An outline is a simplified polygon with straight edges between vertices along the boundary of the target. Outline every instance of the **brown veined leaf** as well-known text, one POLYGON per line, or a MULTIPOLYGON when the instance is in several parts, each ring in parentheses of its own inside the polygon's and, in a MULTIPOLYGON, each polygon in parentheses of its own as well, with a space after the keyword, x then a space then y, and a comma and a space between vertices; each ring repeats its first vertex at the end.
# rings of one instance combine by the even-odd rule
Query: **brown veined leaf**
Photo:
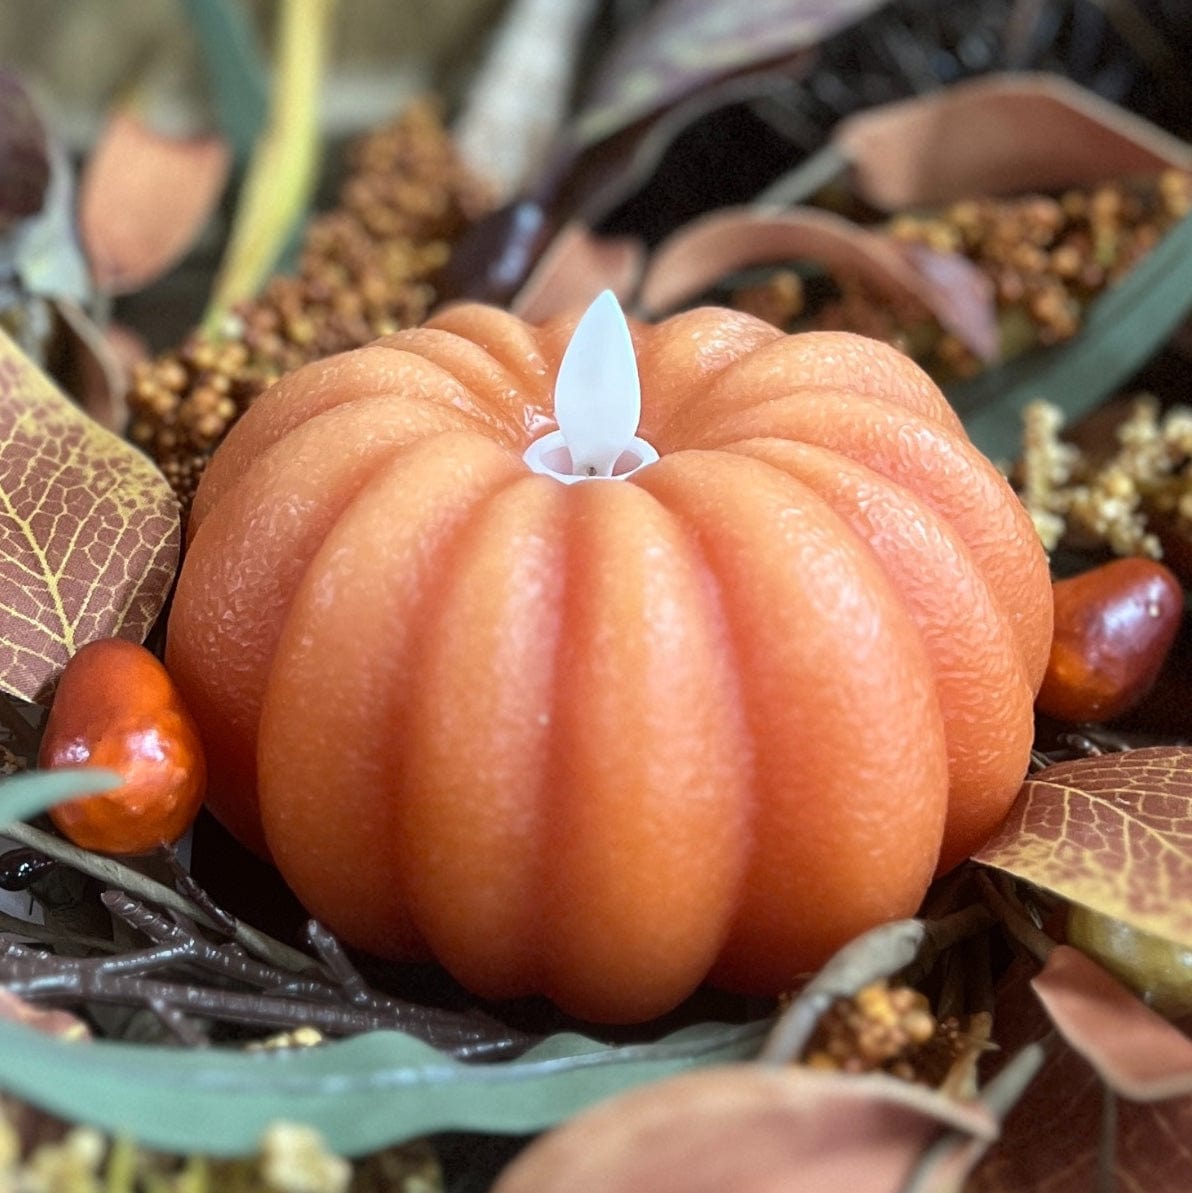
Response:
POLYGON ((536 1141, 503 1173, 492 1193, 637 1193, 719 1193, 732 1188, 758 1193, 814 1193, 845 1188, 851 1193, 899 1193, 925 1150, 949 1128, 986 1143, 997 1135, 997 1121, 979 1104, 964 1104, 884 1074, 856 1075, 815 1071, 799 1067, 774 1068, 755 1064, 710 1068, 638 1088, 600 1104, 536 1141))
POLYGON ((1099 913, 1176 943, 1192 947, 1192 747, 1154 747, 1054 764, 1028 779, 998 833, 974 856, 977 861, 1006 871, 1099 913))
POLYGON ((86 167, 80 185, 79 218, 83 244, 96 286, 114 295, 137 291, 163 274, 190 249, 215 208, 225 186, 231 159, 229 148, 215 135, 173 139, 148 127, 134 110, 125 108, 112 114, 86 167))
POLYGON ((1031 982, 1053 1023, 1071 1047, 1086 1059, 1113 1090, 1132 1101, 1156 1101, 1192 1094, 1192 1041, 1082 952, 1069 946, 1059 946, 1052 951, 1042 971, 1031 982))
MULTIPOLYGON (((966 1193, 1087 1193, 1095 1189, 1136 1190, 1151 1193, 1187 1193, 1192 1165, 1192 1097, 1179 1097, 1160 1102, 1139 1103, 1119 1099, 1114 1109, 1111 1146, 1102 1148, 1107 1092, 1097 1072, 1075 1051, 1058 1040, 1031 1085, 1004 1121, 1002 1134, 964 1188, 966 1193), (1108 1159, 1113 1169, 1104 1175, 1100 1168, 1108 1159)), ((1014 1057, 1023 1046, 1047 1035, 1052 1025, 1031 988, 1027 966, 1014 966, 998 989, 995 1012, 996 1036, 1003 1057, 1014 1057)))
POLYGON ((83 414, 27 359, 7 336, 0 333, 0 689, 27 700, 47 701, 60 670, 77 647, 95 638, 117 636, 142 641, 162 608, 178 564, 180 535, 179 510, 168 484, 148 458, 83 414))

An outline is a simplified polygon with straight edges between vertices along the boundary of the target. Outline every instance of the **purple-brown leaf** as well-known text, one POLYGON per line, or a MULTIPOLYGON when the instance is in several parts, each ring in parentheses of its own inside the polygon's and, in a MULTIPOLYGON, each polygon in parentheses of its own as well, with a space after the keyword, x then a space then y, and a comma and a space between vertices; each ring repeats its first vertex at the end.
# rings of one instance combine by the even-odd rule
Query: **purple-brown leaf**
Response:
POLYGON ((27 700, 47 701, 61 668, 78 647, 92 639, 113 636, 142 641, 163 606, 177 566, 180 538, 178 505, 166 481, 146 457, 83 414, 4 335, 0 333, 0 689, 27 700))
POLYGON ((25 89, 13 75, 0 70, 0 230, 41 210, 50 178, 49 152, 45 129, 25 89))
POLYGON ((697 219, 672 234, 654 253, 643 278, 639 300, 647 315, 655 316, 672 311, 698 297, 736 271, 759 265, 784 265, 794 261, 809 261, 827 270, 833 277, 858 282, 882 301, 910 318, 929 314, 982 359, 993 359, 998 347, 996 309, 991 288, 975 265, 955 253, 909 252, 890 239, 834 214, 806 206, 778 212, 732 207, 697 219))
POLYGON ((516 296, 509 309, 528 322, 538 322, 570 310, 584 310, 603 289, 611 289, 623 305, 631 303, 646 252, 640 242, 630 237, 611 238, 595 236, 581 224, 573 223, 566 226, 550 245, 516 296))
POLYGON ((637 1089, 600 1104, 535 1142, 502 1176, 493 1193, 546 1193, 564 1189, 571 1193, 721 1193, 729 1189, 763 1193, 812 1193, 840 1189, 855 1193, 899 1193, 923 1152, 949 1129, 986 1142, 996 1136, 997 1122, 981 1105, 961 1103, 883 1074, 863 1076, 756 1065, 710 1068, 637 1089))
POLYGON ((1028 779, 998 833, 975 856, 976 860, 1003 870, 1090 909, 1170 941, 1192 947, 1192 747, 1155 747, 1076 760, 1051 766, 1028 779))
POLYGON ((80 186, 79 222, 84 247, 96 285, 112 295, 136 291, 159 277, 188 251, 210 217, 222 193, 230 164, 230 150, 217 136, 171 138, 152 130, 130 109, 113 113, 86 167, 80 186))
POLYGON ((1054 190, 1192 166, 1192 147, 1064 78, 1040 73, 990 76, 861 113, 843 121, 832 138, 851 163, 851 185, 869 204, 887 211, 941 204, 980 195, 1001 195, 1054 190))
POLYGON ((1192 1094, 1192 1041, 1082 952, 1068 946, 1057 946, 1050 955, 1044 969, 1031 983, 1053 1022, 1072 1048, 1087 1060, 1111 1089, 1134 1101, 1157 1101, 1192 1094))
POLYGON ((634 27, 609 56, 596 79, 588 105, 577 119, 581 143, 593 144, 726 77, 788 59, 884 6, 889 0, 755 0, 747 4, 728 4, 718 0, 666 0, 634 27))
MULTIPOLYGON (((1076 1051, 1058 1042, 1023 1097, 1006 1118, 1002 1134, 964 1188, 969 1193, 1083 1193, 1102 1188, 1145 1191, 1149 1193, 1187 1193, 1192 1165, 1192 1097, 1178 1097, 1162 1102, 1136 1103, 1119 1099, 1114 1117, 1112 1147, 1104 1153, 1111 1161, 1110 1184, 1101 1183, 1101 1140, 1106 1093, 1102 1079, 1076 1051)), ((1046 1035, 1052 1026, 1019 966, 999 990, 995 1014, 995 1037, 1005 1058, 1014 1057, 1022 1046, 1046 1035)))

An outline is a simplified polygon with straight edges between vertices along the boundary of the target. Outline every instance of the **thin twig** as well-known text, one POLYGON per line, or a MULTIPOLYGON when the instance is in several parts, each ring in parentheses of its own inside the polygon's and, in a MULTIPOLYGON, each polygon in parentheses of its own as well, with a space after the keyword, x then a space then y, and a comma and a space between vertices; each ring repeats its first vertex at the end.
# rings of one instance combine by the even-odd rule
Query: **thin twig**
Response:
POLYGON ((234 939, 238 922, 237 918, 218 904, 205 889, 199 884, 190 871, 179 861, 176 849, 173 845, 161 847, 159 854, 169 870, 179 892, 207 914, 219 932, 230 939, 234 939))
POLYGON ((210 1042, 204 1034, 178 1008, 163 1002, 156 998, 151 998, 148 1003, 148 1009, 152 1011, 163 1025, 184 1045, 190 1047, 208 1047, 210 1042))
POLYGON ((1056 942, 1038 927, 1018 902, 1001 891, 986 873, 980 873, 978 877, 978 883, 983 897, 1011 938, 1041 964, 1045 963, 1056 942))
POLYGON ((16 748, 15 752, 29 759, 36 758, 38 747, 37 734, 4 694, 0 694, 0 724, 7 732, 16 748))
MULTIPOLYGON (((128 972, 114 973, 93 959, 58 957, 12 943, 0 949, 0 981, 10 992, 29 1001, 54 1003, 91 1002, 150 1008, 160 1017, 173 1011, 197 1014, 224 1022, 286 1030, 309 1025, 330 1036, 347 1036, 373 1030, 398 1030, 417 1035, 433 1046, 460 1059, 489 1059, 523 1048, 527 1039, 518 1032, 504 1032, 494 1038, 479 1027, 468 1028, 459 1015, 447 1026, 438 1015, 414 1023, 406 1009, 377 1011, 347 1005, 293 1000, 252 992, 240 992, 151 979, 128 972)), ((156 952, 149 949, 144 955, 147 959, 156 952)))
POLYGON ((531 1038, 477 1014, 469 1015, 394 999, 369 988, 332 934, 312 920, 306 932, 324 959, 335 985, 312 978, 300 979, 250 958, 232 944, 212 944, 119 891, 106 891, 100 898, 110 912, 150 938, 157 947, 126 955, 119 970, 142 973, 171 962, 190 965, 257 988, 277 1000, 288 1000, 298 1008, 305 1003, 351 1007, 385 1017, 388 1025, 440 1045, 449 1042, 452 1048, 474 1049, 476 1039, 491 1031, 491 1040, 503 1039, 508 1050, 528 1044, 531 1038))
MULTIPOLYGON (((191 918, 205 927, 219 931, 221 926, 190 900, 172 889, 115 860, 90 853, 30 825, 19 823, 4 827, 4 836, 31 847, 113 887, 130 892, 157 905, 191 918)), ((317 968, 317 963, 305 954, 237 921, 234 939, 256 956, 287 971, 302 973, 317 968)))
POLYGON ((925 935, 924 943, 913 963, 907 967, 904 976, 912 985, 932 969, 939 956, 961 942, 970 938, 992 926, 994 919, 988 908, 978 902, 940 918, 924 921, 925 935))
POLYGON ((1115 1170, 1117 1138, 1117 1094, 1106 1082, 1102 1087, 1102 1110, 1097 1155, 1097 1193, 1114 1193, 1116 1186, 1115 1170))
POLYGON ((350 961, 337 939, 319 923, 312 919, 306 924, 306 937, 319 956, 327 970, 336 981, 349 1002, 357 1006, 373 1006, 377 996, 369 988, 363 978, 350 961))
POLYGON ((251 958, 234 946, 211 944, 120 891, 106 891, 101 897, 104 906, 113 914, 157 943, 179 948, 179 953, 185 960, 222 976, 254 986, 278 996, 293 998, 320 999, 331 1002, 341 1001, 337 988, 314 978, 296 979, 289 973, 251 958))

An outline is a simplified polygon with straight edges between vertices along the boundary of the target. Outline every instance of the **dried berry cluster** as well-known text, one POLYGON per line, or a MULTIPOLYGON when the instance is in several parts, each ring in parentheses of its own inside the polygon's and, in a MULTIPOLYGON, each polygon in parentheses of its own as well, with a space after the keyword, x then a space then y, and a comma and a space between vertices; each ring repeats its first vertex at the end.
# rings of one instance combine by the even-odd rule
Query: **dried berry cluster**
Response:
POLYGON ((182 1158, 147 1151, 124 1139, 109 1140, 93 1128, 55 1124, 46 1118, 41 1128, 50 1137, 24 1147, 19 1125, 0 1101, 0 1189, 17 1193, 103 1193, 104 1189, 136 1193, 171 1190, 193 1193, 368 1193, 401 1190, 435 1193, 444 1187, 437 1155, 425 1140, 375 1153, 354 1163, 329 1152, 320 1136, 310 1128, 280 1121, 265 1131, 258 1156, 245 1159, 224 1159, 202 1156, 182 1158))
POLYGON ((811 1068, 857 1073, 881 1070, 908 1081, 939 1085, 968 1042, 956 1019, 937 1020, 925 995, 904 985, 892 987, 883 981, 864 987, 851 997, 837 1000, 822 1017, 802 1061, 811 1068))
POLYGON ((278 376, 310 360, 355 347, 424 318, 435 296, 431 279, 449 257, 451 243, 484 208, 487 199, 478 183, 465 171, 432 105, 413 104, 396 122, 363 138, 352 150, 338 208, 315 219, 306 234, 298 274, 274 278, 257 299, 241 305, 217 336, 196 333, 181 347, 137 368, 129 398, 132 416, 129 435, 156 460, 184 504, 188 504, 211 452, 255 397, 278 376))
POLYGON ((1083 545, 1103 545, 1119 555, 1145 555, 1157 559, 1163 554, 1158 526, 1186 531, 1192 524, 1192 408, 1176 406, 1163 413, 1154 397, 1143 395, 1134 400, 1129 413, 1116 430, 1116 448, 1105 458, 1096 458, 1060 438, 1064 418, 1056 406, 1043 402, 1034 403, 1025 410, 1023 451, 1016 478, 1020 493, 1047 550, 1053 550, 1066 535, 1083 545))
MULTIPOLYGON (((1149 180, 1107 183, 1091 190, 1072 190, 1056 198, 1036 195, 965 200, 932 215, 899 214, 883 232, 894 240, 967 257, 990 279, 1000 315, 1004 355, 1011 356, 1032 346, 1053 344, 1075 336, 1089 301, 1131 269, 1192 206, 1192 173, 1170 169, 1149 180)), ((814 326, 849 330, 891 342, 935 368, 959 375, 972 374, 980 365, 958 338, 926 326, 920 313, 895 310, 852 278, 834 278, 840 295, 813 313, 814 326)), ((763 283, 736 291, 731 304, 787 329, 808 315, 800 278, 790 270, 778 270, 763 283)))
POLYGON ((973 261, 992 281, 999 308, 1025 318, 1027 327, 1005 327, 1010 352, 1035 343, 1053 344, 1072 337, 1078 331, 1087 302, 1124 275, 1155 246, 1170 227, 1192 209, 1192 174, 1171 168, 1148 180, 1110 182, 1088 190, 1070 190, 1057 198, 1035 195, 1012 199, 979 199, 957 202, 940 214, 929 216, 902 215, 893 220, 887 233, 898 242, 924 245, 936 251, 958 253, 973 261))

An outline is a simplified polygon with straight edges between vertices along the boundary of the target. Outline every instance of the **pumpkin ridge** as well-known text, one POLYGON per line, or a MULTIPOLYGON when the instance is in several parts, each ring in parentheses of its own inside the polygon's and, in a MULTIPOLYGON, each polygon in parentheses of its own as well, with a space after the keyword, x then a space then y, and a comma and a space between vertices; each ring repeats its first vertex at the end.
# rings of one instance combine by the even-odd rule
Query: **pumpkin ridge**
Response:
MULTIPOLYGON (((166 661, 200 724, 211 767, 209 804, 219 819, 263 856, 267 853, 256 811, 254 739, 271 658, 293 595, 320 546, 356 496, 402 449, 442 430, 430 429, 420 438, 402 438, 405 430, 416 433, 389 397, 372 397, 334 407, 299 425, 261 455, 250 473, 215 506, 189 548, 193 558, 179 584, 170 618, 166 661), (218 669, 210 666, 213 652, 223 660, 218 669), (335 451, 327 452, 323 442, 335 443, 335 451), (342 498, 338 513, 328 508, 342 498)), ((457 416, 452 410, 426 405, 421 413, 448 423, 457 416)))
POLYGON ((743 414, 731 417, 694 446, 716 449, 727 443, 761 436, 814 444, 866 465, 900 483, 954 526, 977 560, 1016 636, 1033 692, 1038 688, 1049 654, 1052 615, 1047 562, 1031 520, 1004 478, 965 436, 892 403, 842 392, 834 395, 775 398, 743 414), (1025 561, 1010 553, 1008 543, 1030 548, 1025 561))
POLYGON ((792 337, 762 343, 736 359, 696 391, 692 399, 679 408, 665 427, 667 442, 699 434, 702 429, 715 427, 730 415, 747 413, 775 399, 843 393, 890 402, 939 423, 954 432, 964 433, 960 419, 927 374, 896 348, 851 333, 841 332, 808 332, 792 337), (792 343, 797 343, 801 377, 791 378, 792 343))
POLYGON ((504 447, 469 432, 448 432, 406 447, 362 490, 325 539, 295 593, 274 653, 262 710, 259 740, 261 814, 269 849, 281 873, 314 916, 332 925, 346 942, 392 958, 406 958, 420 939, 409 918, 403 890, 402 857, 390 797, 396 781, 387 745, 401 730, 392 721, 418 640, 405 612, 423 607, 424 585, 433 575, 438 546, 450 541, 478 498, 522 475, 521 462, 504 447), (351 748, 363 733, 380 748, 370 753, 351 748), (374 626, 374 634, 360 634, 360 626, 374 626))
POLYGON ((209 463, 195 495, 188 526, 188 542, 213 507, 238 486, 242 478, 269 449, 315 417, 334 409, 377 398, 425 403, 438 410, 449 409, 474 418, 477 429, 492 430, 492 420, 460 403, 472 400, 463 385, 444 368, 415 353, 396 351, 376 344, 308 364, 283 377, 256 399, 234 426, 209 463), (454 389, 458 400, 448 402, 429 396, 433 392, 441 393, 445 381, 454 389))
POLYGON ((946 810, 947 778, 942 722, 934 693, 924 694, 930 667, 921 637, 870 551, 814 491, 763 463, 719 451, 671 455, 641 474, 640 483, 690 524, 701 538, 728 603, 726 610, 742 644, 744 705, 756 746, 758 823, 754 826, 755 849, 725 948, 712 971, 714 981, 739 990, 774 993, 856 934, 860 923, 913 914, 934 870, 946 810), (785 910, 808 889, 817 891, 817 917, 793 924, 785 910), (869 793, 865 805, 854 803, 854 789, 869 793), (835 630, 847 621, 847 635, 835 630))
MULTIPOLYGON (((438 588, 425 597, 417 648, 411 660, 404 770, 407 795, 398 804, 399 835, 409 843, 410 871, 420 868, 428 881, 406 885, 412 918, 448 969, 473 989, 495 998, 517 997, 541 988, 542 936, 540 925, 546 749, 551 712, 516 711, 527 671, 543 659, 533 657, 545 639, 547 666, 552 669, 561 627, 545 631, 540 621, 517 649, 518 618, 536 604, 547 616, 561 604, 548 587, 566 575, 565 555, 539 571, 545 594, 527 572, 527 555, 538 548, 523 541, 520 551, 504 551, 512 519, 527 507, 526 521, 560 540, 550 516, 558 511, 562 487, 544 477, 521 475, 481 498, 449 546, 452 558, 440 561, 438 588), (497 872, 495 879, 516 886, 484 910, 485 893, 472 894, 490 871, 504 871, 520 857, 521 882, 497 872), (501 773, 529 758, 537 774, 523 784, 501 773), (509 594, 495 606, 490 599, 503 578, 509 594), (478 620, 492 620, 486 643, 479 641, 478 620), (470 632, 453 645, 450 636, 466 623, 470 632), (492 720, 500 743, 485 740, 492 720), (509 749, 509 733, 519 734, 519 748, 509 749), (464 899, 447 898, 447 891, 468 891, 464 899), (487 574, 504 563, 504 576, 487 574), (506 652, 503 660, 493 658, 493 649, 506 652), (439 843, 428 853, 431 837, 439 843)), ((545 541, 541 561, 560 555, 560 541, 545 541)), ((553 674, 546 675, 546 688, 554 693, 553 674)))
POLYGON ((948 741, 950 790, 940 870, 947 870, 972 853, 994 832, 1018 792, 1030 758, 1033 694, 1016 644, 1014 629, 997 602, 982 569, 950 523, 895 480, 861 463, 815 445, 771 438, 742 441, 722 449, 764 461, 807 484, 834 508, 874 553, 920 629, 932 663, 948 741), (1003 710, 1013 703, 1015 732, 1010 735, 990 710, 1003 710))
POLYGON ((468 303, 449 306, 433 315, 423 326, 449 332, 474 343, 488 353, 509 373, 520 380, 525 390, 548 389, 552 378, 556 377, 562 352, 547 352, 549 345, 538 329, 532 329, 517 317, 501 309, 476 303, 468 303))
POLYGON ((545 779, 547 821, 542 916, 543 988, 565 1008, 585 1018, 637 1020, 655 1016, 697 988, 719 950, 740 878, 746 820, 740 727, 733 702, 737 682, 721 633, 709 624, 705 563, 692 551, 687 530, 654 496, 632 484, 593 483, 567 486, 564 497, 570 558, 560 632, 553 731, 545 779))
POLYGON ((512 447, 522 450, 541 424, 537 413, 545 407, 554 376, 540 375, 519 376, 477 342, 465 336, 429 325, 402 330, 377 342, 377 346, 387 350, 408 353, 441 369, 461 387, 482 417, 512 447))
MULTIPOLYGON (((658 325, 630 320, 630 329, 638 359, 642 391, 642 416, 639 433, 661 452, 673 449, 669 428, 678 411, 686 408, 743 358, 759 348, 784 337, 778 329, 751 316, 721 308, 686 311, 658 325)), ((550 323, 543 330, 554 330, 550 323)))

